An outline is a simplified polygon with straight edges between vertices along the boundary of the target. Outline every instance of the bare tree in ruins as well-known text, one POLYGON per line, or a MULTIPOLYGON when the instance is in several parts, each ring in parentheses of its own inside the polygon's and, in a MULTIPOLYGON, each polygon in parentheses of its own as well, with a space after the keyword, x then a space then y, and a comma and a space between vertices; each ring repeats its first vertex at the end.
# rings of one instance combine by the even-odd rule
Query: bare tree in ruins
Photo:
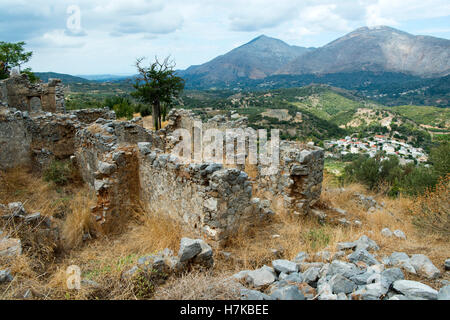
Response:
POLYGON ((137 59, 135 65, 138 71, 139 75, 136 79, 136 83, 132 86, 137 90, 131 94, 136 98, 140 98, 146 103, 150 104, 152 107, 152 116, 154 123, 155 130, 159 130, 161 127, 161 105, 164 104, 167 106, 171 105, 175 98, 179 97, 184 88, 184 80, 180 77, 176 76, 174 68, 176 64, 168 59, 171 57, 166 57, 163 62, 160 62, 156 56, 155 61, 151 63, 149 67, 145 67, 142 65, 144 58, 137 59))

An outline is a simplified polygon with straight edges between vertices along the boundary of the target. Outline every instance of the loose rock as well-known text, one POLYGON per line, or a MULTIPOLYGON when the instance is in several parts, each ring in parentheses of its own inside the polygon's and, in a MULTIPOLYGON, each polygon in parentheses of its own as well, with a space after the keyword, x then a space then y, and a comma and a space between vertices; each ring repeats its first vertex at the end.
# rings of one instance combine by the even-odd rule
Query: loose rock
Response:
POLYGON ((359 261, 361 261, 370 265, 378 264, 379 263, 367 250, 363 249, 358 249, 360 250, 357 250, 353 253, 347 256, 347 257, 350 261, 355 263, 359 261))
POLYGON ((187 238, 183 238, 181 239, 180 248, 178 254, 181 263, 182 262, 187 261, 193 258, 203 250, 199 241, 187 238))
POLYGON ((271 295, 271 297, 277 300, 306 300, 304 296, 300 291, 297 286, 293 285, 289 285, 275 290, 271 295))
POLYGON ((287 260, 283 260, 279 259, 280 260, 276 260, 272 261, 272 265, 275 270, 280 273, 282 272, 287 274, 296 272, 298 271, 298 267, 296 263, 287 260))
POLYGON ((247 276, 247 280, 249 284, 256 288, 264 286, 271 284, 276 281, 277 278, 274 270, 271 268, 267 266, 263 266, 262 268, 248 272, 247 276))
POLYGON ((395 237, 400 238, 398 239, 406 240, 406 235, 402 232, 404 231, 399 230, 395 230, 393 234, 394 234, 395 237))
POLYGON ((447 286, 442 287, 439 291, 437 299, 440 300, 450 300, 450 285, 445 285, 447 286))
POLYGON ((423 299, 436 300, 438 296, 438 292, 432 288, 422 283, 416 281, 406 280, 398 280, 393 283, 393 289, 403 294, 411 299, 423 299))
POLYGON ((411 264, 414 268, 417 273, 426 277, 429 279, 435 279, 439 277, 440 277, 440 273, 439 269, 434 266, 434 265, 428 257, 422 254, 415 254, 411 256, 410 262, 411 264))
POLYGON ((11 282, 13 279, 13 277, 10 271, 11 270, 0 270, 0 284, 6 283, 7 282, 11 282))
POLYGON ((339 274, 337 274, 331 278, 329 282, 332 289, 332 292, 335 294, 341 293, 348 294, 352 292, 357 289, 357 288, 356 284, 343 276, 339 274))
POLYGON ((393 235, 392 231, 388 228, 384 228, 383 230, 382 228, 381 234, 386 237, 392 237, 393 235))

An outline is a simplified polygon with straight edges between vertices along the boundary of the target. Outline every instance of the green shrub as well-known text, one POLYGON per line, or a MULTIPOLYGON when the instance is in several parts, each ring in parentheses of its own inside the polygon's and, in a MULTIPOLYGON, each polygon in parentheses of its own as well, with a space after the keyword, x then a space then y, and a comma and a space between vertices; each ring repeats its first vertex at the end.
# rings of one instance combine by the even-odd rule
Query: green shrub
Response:
POLYGON ((390 156, 388 159, 381 161, 381 154, 369 159, 368 155, 360 156, 345 167, 343 178, 344 182, 358 182, 364 184, 371 190, 381 191, 391 196, 396 196, 401 193, 411 195, 417 195, 423 193, 426 189, 433 188, 436 184, 439 177, 442 176, 446 169, 448 158, 444 149, 435 153, 435 160, 438 165, 426 167, 423 165, 410 164, 404 165, 400 165, 399 160, 397 156, 390 156))
POLYGON ((434 169, 436 173, 439 177, 443 177, 450 173, 450 143, 447 141, 445 141, 437 147, 432 149, 430 153, 430 160, 433 164, 434 169))
POLYGON ((150 116, 152 114, 152 110, 150 106, 142 104, 138 104, 136 107, 136 112, 138 112, 140 113, 142 117, 150 116))
POLYGON ((303 234, 303 240, 314 250, 319 249, 325 247, 329 244, 330 240, 330 235, 326 233, 325 229, 324 228, 321 228, 317 229, 312 229, 307 232, 303 234))
POLYGON ((162 284, 167 280, 168 276, 166 273, 149 268, 145 270, 139 270, 137 274, 133 278, 133 289, 134 293, 138 299, 150 299, 153 295, 156 287, 162 284))
POLYGON ((62 161, 54 160, 50 164, 43 172, 44 180, 48 182, 52 182, 59 186, 64 186, 72 180, 73 174, 73 168, 70 162, 66 161, 62 161))
POLYGON ((115 111, 117 117, 120 118, 124 117, 129 120, 133 118, 134 110, 133 106, 127 102, 121 102, 123 103, 116 104, 113 106, 113 110, 115 111))

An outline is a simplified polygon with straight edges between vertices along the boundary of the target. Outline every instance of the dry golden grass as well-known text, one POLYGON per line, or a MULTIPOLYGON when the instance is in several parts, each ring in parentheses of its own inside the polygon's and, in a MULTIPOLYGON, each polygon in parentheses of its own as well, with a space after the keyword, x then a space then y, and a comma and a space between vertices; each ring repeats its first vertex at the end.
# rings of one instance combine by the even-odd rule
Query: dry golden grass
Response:
POLYGON ((70 214, 68 214, 62 226, 61 235, 65 249, 70 249, 80 245, 82 242, 84 234, 89 234, 97 229, 95 221, 90 208, 94 206, 96 203, 95 195, 88 190, 81 190, 75 194, 70 204, 70 214))
POLYGON ((182 276, 181 278, 176 278, 164 285, 157 288, 153 298, 157 300, 238 300, 240 297, 240 292, 238 284, 235 282, 231 281, 224 276, 215 276, 214 274, 207 272, 192 272, 182 276))
MULTIPOLYGON (((347 211, 346 219, 351 221, 358 220, 362 222, 362 227, 352 226, 348 227, 330 223, 322 224, 313 217, 297 217, 281 214, 277 215, 271 223, 253 227, 246 233, 240 232, 230 240, 227 246, 223 250, 232 253, 231 263, 223 257, 219 256, 218 271, 227 272, 235 272, 240 270, 257 268, 265 264, 270 264, 275 257, 271 249, 276 249, 281 253, 277 258, 293 259, 299 251, 308 252, 314 261, 314 254, 321 250, 327 250, 332 254, 336 252, 337 243, 357 240, 361 235, 366 235, 377 242, 381 249, 377 253, 379 258, 390 254, 395 251, 402 251, 411 254, 423 253, 428 256, 441 271, 445 279, 449 279, 448 273, 444 273, 443 264, 450 254, 450 242, 438 234, 429 232, 425 233, 413 225, 414 215, 410 212, 416 200, 408 197, 390 198, 383 195, 370 193, 361 185, 355 184, 347 185, 344 189, 336 188, 331 177, 325 176, 322 195, 319 207, 330 216, 340 216, 330 208, 340 208, 347 211), (354 200, 354 192, 373 196, 378 203, 384 203, 384 209, 370 214, 354 200), (400 240, 394 237, 387 238, 381 235, 382 228, 388 228, 392 230, 400 229, 407 235, 407 240, 400 240)), ((437 281, 420 280, 436 288, 440 287, 437 281)), ((414 276, 406 275, 410 279, 419 279, 414 276)))
MULTIPOLYGON (((42 214, 63 219, 62 236, 68 250, 53 253, 53 260, 41 261, 42 257, 27 249, 19 258, 0 258, 0 269, 10 269, 15 277, 14 281, 0 286, 0 299, 23 299, 26 292, 31 292, 31 298, 38 299, 140 299, 138 284, 122 278, 122 274, 137 262, 140 257, 168 248, 176 253, 182 236, 196 236, 184 230, 180 224, 166 218, 148 214, 139 202, 126 209, 129 218, 121 234, 97 234, 97 238, 83 242, 81 236, 87 231, 95 228, 90 219, 90 209, 95 201, 90 192, 82 187, 70 187, 59 189, 26 170, 10 170, 0 175, 0 203, 22 201, 29 212, 40 210, 42 214), (96 286, 82 285, 82 290, 68 290, 66 284, 66 269, 74 264, 81 268, 83 279, 95 281, 96 286)), ((422 253, 427 255, 442 272, 445 279, 450 280, 448 274, 443 272, 443 262, 450 254, 450 242, 437 233, 423 231, 413 225, 415 200, 407 197, 392 199, 379 194, 371 194, 358 184, 346 185, 344 190, 335 187, 330 176, 325 176, 322 197, 318 206, 330 216, 337 213, 330 209, 338 207, 347 211, 346 219, 351 221, 358 219, 363 223, 362 227, 349 227, 328 223, 322 224, 313 217, 300 217, 284 214, 276 215, 272 221, 250 227, 246 232, 238 232, 222 249, 215 249, 215 268, 209 273, 193 272, 182 277, 169 279, 167 283, 157 288, 153 299, 235 299, 237 293, 232 285, 224 285, 226 277, 240 270, 257 268, 277 258, 293 259, 299 251, 306 251, 312 256, 318 251, 326 249, 334 254, 337 242, 357 240, 363 233, 377 242, 381 249, 377 254, 379 258, 395 251, 403 251, 409 254, 422 253), (353 200, 355 192, 371 195, 380 203, 384 203, 384 210, 370 214, 353 200), (383 237, 380 232, 385 227, 402 230, 407 235, 407 240, 383 237), (225 259, 219 250, 231 252, 231 258, 225 259), (278 250, 279 254, 275 256, 272 249, 278 250)), ((420 280, 436 288, 441 287, 437 282, 406 275, 408 279, 420 280)), ((445 200, 446 196, 439 195, 439 199, 445 200)), ((248 226, 241 226, 243 231, 248 226)))
POLYGON ((22 202, 28 213, 39 212, 45 216, 62 216, 68 210, 70 201, 73 195, 81 186, 80 181, 73 181, 73 183, 63 188, 56 187, 53 184, 44 182, 41 176, 35 173, 32 173, 30 168, 24 167, 4 171, 0 171, 0 203, 6 204, 12 202, 22 202))
POLYGON ((418 197, 411 207, 411 212, 414 216, 414 223, 425 231, 436 233, 450 240, 450 174, 439 181, 434 191, 429 190, 423 195, 418 197))

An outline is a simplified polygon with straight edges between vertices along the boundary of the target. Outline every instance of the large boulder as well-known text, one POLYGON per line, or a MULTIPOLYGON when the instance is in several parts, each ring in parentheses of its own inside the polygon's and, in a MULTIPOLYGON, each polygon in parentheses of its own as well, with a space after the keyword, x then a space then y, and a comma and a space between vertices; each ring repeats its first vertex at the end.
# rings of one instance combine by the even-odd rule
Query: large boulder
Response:
POLYGON ((261 292, 256 290, 243 289, 240 290, 241 300, 273 300, 273 298, 261 292))
POLYGON ((381 275, 380 280, 382 285, 386 288, 389 289, 394 282, 398 280, 402 280, 404 279, 404 275, 400 268, 390 268, 385 270, 381 273, 381 275))
POLYGON ((355 300, 379 300, 383 295, 387 293, 388 290, 382 285, 378 282, 374 283, 372 283, 368 284, 356 291, 351 294, 352 299, 355 300))
POLYGON ((274 282, 278 279, 275 272, 272 267, 264 266, 260 268, 249 272, 248 273, 246 278, 249 284, 256 288, 272 284, 274 282))
POLYGON ((298 288, 297 286, 293 285, 289 285, 277 289, 272 292, 271 297, 277 300, 306 300, 306 299, 302 293, 298 288))
POLYGON ((393 266, 395 266, 405 261, 408 261, 408 263, 410 259, 408 255, 409 254, 407 254, 403 252, 393 252, 389 258, 389 264, 393 266))
POLYGON ((340 260, 336 260, 332 261, 328 268, 327 275, 327 276, 331 277, 335 275, 340 274, 349 279, 355 276, 360 273, 361 273, 360 269, 358 269, 358 267, 352 263, 345 262, 340 260))
POLYGON ((314 284, 318 280, 320 272, 320 268, 316 267, 311 267, 302 274, 304 282, 305 282, 310 285, 314 284))
POLYGON ((447 286, 442 287, 439 291, 437 299, 440 300, 450 300, 450 285, 445 285, 447 286))
POLYGON ((178 255, 180 262, 184 262, 189 260, 193 258, 197 255, 202 252, 202 248, 200 242, 197 240, 187 238, 183 238, 181 239, 180 248, 178 254, 178 255))
POLYGON ((379 247, 376 242, 372 240, 368 237, 366 235, 362 235, 356 242, 355 240, 356 246, 355 251, 362 249, 364 249, 368 251, 373 250, 379 250, 379 247))
POLYGON ((422 254, 415 254, 411 256, 410 261, 411 264, 414 268, 417 273, 426 277, 429 279, 435 279, 441 276, 439 269, 434 266, 434 265, 428 257, 422 254))
POLYGON ((201 251, 199 254, 194 257, 193 262, 196 264, 202 265, 206 267, 212 267, 214 263, 213 252, 212 248, 204 241, 200 239, 197 239, 197 242, 199 242, 201 247, 201 251))
POLYGON ((370 266, 371 265, 379 264, 379 262, 375 259, 373 255, 372 255, 365 249, 357 249, 356 251, 346 257, 352 262, 355 263, 360 261, 365 263, 370 266))
POLYGON ((293 273, 298 271, 298 267, 296 263, 287 260, 283 260, 279 259, 280 260, 276 260, 272 261, 272 265, 275 270, 280 273, 282 272, 288 274, 293 273))
POLYGON ((422 283, 416 281, 406 280, 398 280, 393 283, 393 289, 403 294, 411 299, 419 299, 436 300, 438 297, 438 291, 422 283))
POLYGON ((329 283, 331 287, 333 293, 336 294, 342 293, 347 294, 351 293, 355 290, 357 289, 357 285, 353 282, 342 275, 341 274, 337 274, 330 279, 329 283))

